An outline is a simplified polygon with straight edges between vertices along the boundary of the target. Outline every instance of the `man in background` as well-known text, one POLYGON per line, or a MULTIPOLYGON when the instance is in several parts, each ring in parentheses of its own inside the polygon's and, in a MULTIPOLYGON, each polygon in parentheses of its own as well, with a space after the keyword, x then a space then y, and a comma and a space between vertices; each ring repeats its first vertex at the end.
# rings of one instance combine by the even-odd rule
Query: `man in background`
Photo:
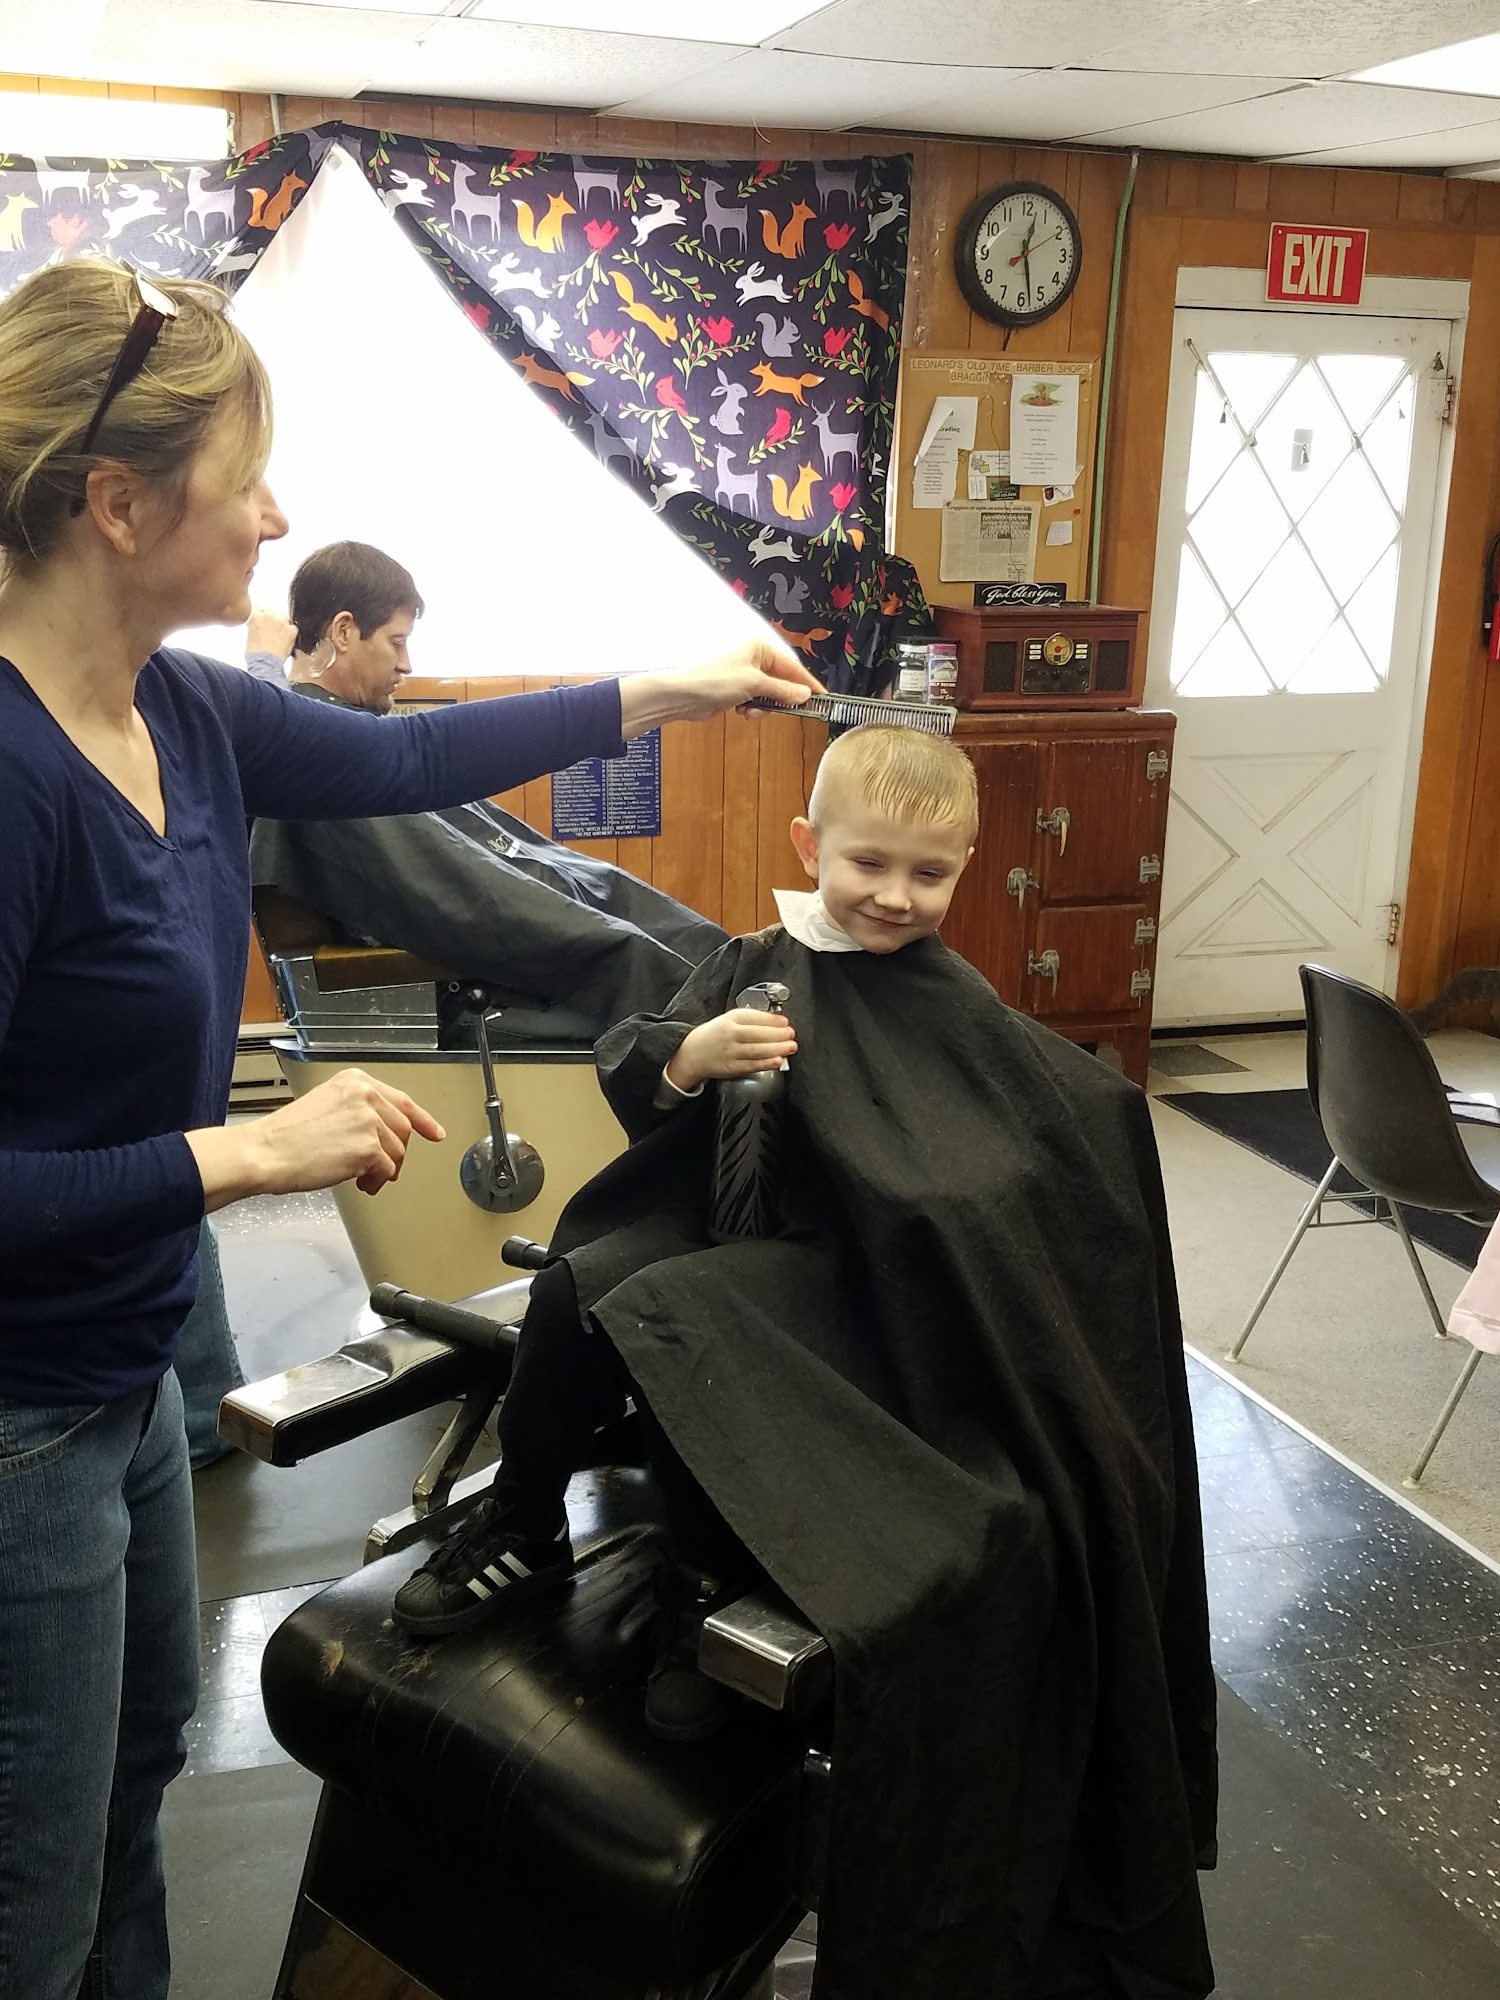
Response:
MULTIPOLYGON (((627 1014, 664 1009, 696 965, 726 941, 722 929, 625 871, 568 849, 486 800, 439 812, 362 820, 301 823, 258 821, 251 842, 252 875, 258 894, 274 890, 318 911, 350 938, 405 949, 464 978, 488 981, 517 997, 505 1009, 505 1027, 514 1035, 592 1040, 627 1014)), ((411 666, 407 645, 424 605, 409 571, 371 545, 344 541, 316 551, 291 581, 289 621, 261 612, 251 621, 249 666, 264 677, 282 679, 286 650, 291 647, 291 686, 297 694, 387 715, 411 666)))

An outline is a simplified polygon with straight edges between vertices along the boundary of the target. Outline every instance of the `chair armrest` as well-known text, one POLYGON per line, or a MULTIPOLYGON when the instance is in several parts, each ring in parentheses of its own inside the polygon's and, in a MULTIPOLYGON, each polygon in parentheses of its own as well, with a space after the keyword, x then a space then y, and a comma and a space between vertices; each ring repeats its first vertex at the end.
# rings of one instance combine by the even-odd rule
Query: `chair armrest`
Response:
POLYGON ((702 1673, 766 1707, 801 1715, 820 1705, 832 1688, 832 1655, 825 1638, 785 1601, 750 1593, 704 1619, 697 1662, 702 1673))
MULTIPOLYGON (((359 1315, 354 1336, 335 1352, 234 1390, 220 1405, 219 1432, 226 1441, 272 1465, 287 1466, 424 1409, 451 1400, 494 1374, 498 1359, 477 1349, 387 1322, 367 1309, 359 1315)), ((505 1322, 518 1321, 524 1312, 530 1280, 516 1280, 466 1300, 475 1311, 505 1322)))

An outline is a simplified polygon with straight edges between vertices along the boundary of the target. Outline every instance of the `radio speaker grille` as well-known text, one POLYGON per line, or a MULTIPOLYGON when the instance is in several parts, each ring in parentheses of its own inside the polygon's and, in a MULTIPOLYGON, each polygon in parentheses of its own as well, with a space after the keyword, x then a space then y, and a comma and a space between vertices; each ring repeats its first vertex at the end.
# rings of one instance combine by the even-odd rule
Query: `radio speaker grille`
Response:
POLYGON ((1104 639, 1097 644, 1095 686, 1099 692, 1120 692, 1128 688, 1129 680, 1131 648, 1127 641, 1119 639, 1104 639))
POLYGON ((1018 642, 1014 640, 993 640, 986 643, 984 650, 983 689, 986 694, 1011 693, 1015 691, 1018 656, 1018 642))

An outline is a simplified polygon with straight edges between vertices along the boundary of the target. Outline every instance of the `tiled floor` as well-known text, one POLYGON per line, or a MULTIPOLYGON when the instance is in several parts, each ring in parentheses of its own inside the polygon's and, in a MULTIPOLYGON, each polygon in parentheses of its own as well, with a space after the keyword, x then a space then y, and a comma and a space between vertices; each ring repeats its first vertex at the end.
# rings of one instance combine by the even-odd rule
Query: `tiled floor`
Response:
MULTIPOLYGON (((1202 1362, 1190 1358, 1190 1383, 1198 1431, 1216 1668, 1229 1686, 1317 1764, 1365 1817, 1382 1827, 1422 1872, 1500 1942, 1500 1576, 1392 1497, 1366 1482, 1202 1362)), ((226 1771, 281 1759, 259 1713, 258 1659, 268 1632, 316 1583, 204 1604, 204 1697, 190 1737, 190 1771, 226 1771)), ((338 1344, 329 1313, 358 1304, 357 1282, 339 1269, 330 1211, 315 1203, 266 1209, 253 1281, 231 1291, 238 1312, 263 1326, 246 1326, 249 1348, 264 1352, 264 1323, 286 1324, 287 1288, 277 1282, 278 1259, 295 1247, 302 1226, 330 1265, 332 1291, 321 1293, 320 1347, 338 1344)), ((1266 1034, 1176 1045, 1182 1056, 1152 1087, 1231 1090, 1299 1086, 1303 1079, 1300 1035, 1266 1034), (1195 1068, 1195 1046, 1222 1060, 1195 1068)), ((1445 1078, 1468 1089, 1500 1086, 1500 1044, 1475 1036, 1444 1036, 1435 1043, 1445 1078)), ((1214 1162, 1229 1176, 1234 1146, 1195 1127, 1187 1138, 1202 1200, 1212 1205, 1214 1162)), ((777 1978, 779 2000, 804 2000, 810 1978, 811 1944, 789 1946, 777 1978)), ((1240 1308, 1243 1272, 1230 1268, 1221 1307, 1227 1323, 1240 1308)), ((243 1207, 233 1228, 242 1237, 257 1234, 253 1205, 243 1207)), ((1280 1231, 1279 1209, 1266 1228, 1280 1231)), ((1236 1208, 1237 1234, 1248 1218, 1236 1208)))

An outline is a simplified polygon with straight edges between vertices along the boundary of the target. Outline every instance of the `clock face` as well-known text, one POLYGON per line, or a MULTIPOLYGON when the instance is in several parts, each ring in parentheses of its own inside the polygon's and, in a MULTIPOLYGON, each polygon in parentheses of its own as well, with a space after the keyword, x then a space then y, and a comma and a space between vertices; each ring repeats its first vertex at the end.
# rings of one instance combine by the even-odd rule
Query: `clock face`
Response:
POLYGON ((1029 325, 1048 317, 1067 299, 1078 277, 1082 249, 1079 225, 1069 205, 1052 190, 1035 183, 1010 183, 980 196, 962 218, 955 246, 956 275, 972 308, 999 324, 1014 327, 1029 325))

